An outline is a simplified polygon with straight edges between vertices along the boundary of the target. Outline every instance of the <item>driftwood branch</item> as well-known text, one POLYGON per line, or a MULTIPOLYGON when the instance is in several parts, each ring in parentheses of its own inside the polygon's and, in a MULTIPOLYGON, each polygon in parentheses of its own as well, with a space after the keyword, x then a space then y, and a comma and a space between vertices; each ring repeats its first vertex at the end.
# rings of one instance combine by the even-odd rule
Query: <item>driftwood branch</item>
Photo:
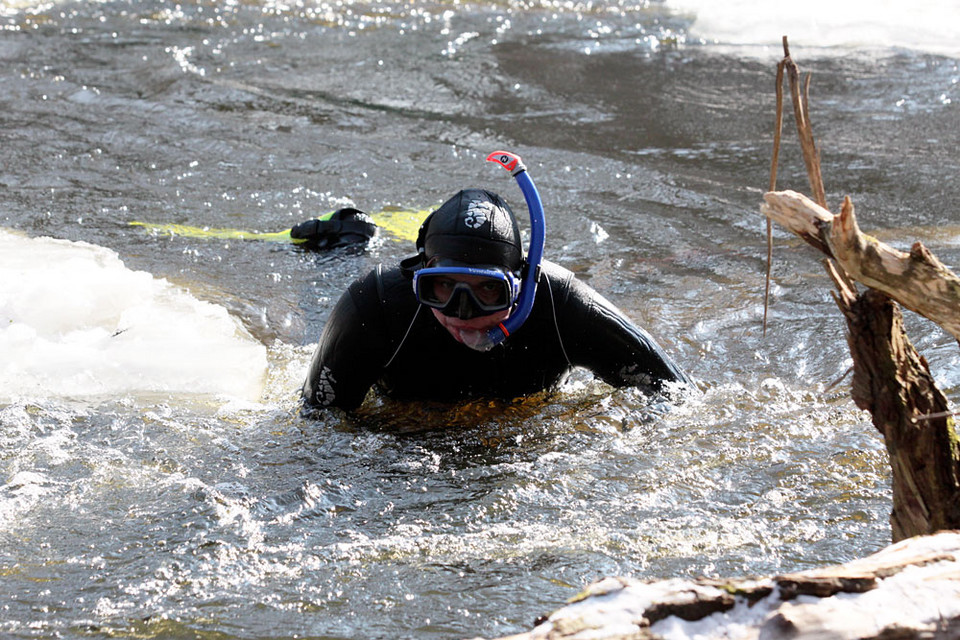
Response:
POLYGON ((809 113, 809 89, 811 77, 808 73, 805 79, 802 94, 800 90, 800 75, 799 68, 790 56, 785 37, 784 44, 786 56, 783 62, 789 80, 796 124, 801 145, 801 149, 811 188, 815 201, 822 206, 826 207, 825 191, 820 168, 820 153, 814 138, 809 113))
MULTIPOLYGON (((817 203, 826 208, 826 200, 820 165, 820 153, 814 138, 809 113, 809 97, 810 75, 807 75, 801 92, 800 70, 790 55, 789 45, 787 36, 783 36, 782 41, 784 58, 778 63, 776 77, 776 111, 774 136, 770 175, 769 192, 776 191, 776 186, 783 117, 783 92, 784 76, 788 78, 798 135, 811 189, 817 203)), ((766 334, 772 263, 772 227, 769 217, 766 224, 767 258, 764 299, 763 333, 766 334)))
POLYGON ((819 161, 808 112, 809 75, 801 95, 798 73, 784 41, 785 58, 778 68, 788 69, 797 128, 814 199, 789 191, 768 191, 760 208, 765 216, 790 230, 827 256, 827 269, 835 285, 834 298, 847 320, 849 346, 854 363, 852 395, 857 406, 871 413, 873 424, 883 434, 893 473, 893 508, 891 523, 894 540, 945 529, 960 528, 960 446, 946 399, 936 386, 926 361, 916 352, 904 330, 900 308, 893 300, 937 323, 960 341, 960 279, 918 242, 909 253, 899 251, 859 231, 851 200, 846 197, 839 216, 827 211, 819 161), (867 286, 866 292, 857 294, 855 281, 867 286))
POLYGON ((787 191, 766 193, 760 211, 827 255, 827 270, 836 287, 834 297, 847 322, 849 347, 855 364, 851 394, 858 407, 871 413, 873 424, 884 437, 893 475, 892 537, 896 541, 916 535, 960 527, 960 448, 947 400, 936 385, 925 359, 917 353, 904 330, 901 310, 891 299, 939 324, 960 341, 960 279, 918 242, 907 254, 860 232, 849 197, 838 216, 833 214, 801 194, 787 191), (855 280, 870 288, 858 295, 855 280))
POLYGON ((893 508, 891 519, 893 540, 902 540, 913 536, 957 527, 960 522, 960 445, 956 438, 946 398, 936 386, 926 361, 914 348, 904 331, 901 310, 884 293, 871 289, 858 296, 851 282, 831 270, 831 274, 838 289, 834 296, 849 325, 848 344, 855 363, 851 394, 858 407, 871 413, 873 424, 883 436, 891 463, 893 478, 893 508))
MULTIPOLYGON (((778 65, 777 69, 775 90, 776 96, 776 104, 775 123, 769 185, 768 191, 776 191, 777 177, 783 118, 783 87, 784 71, 789 55, 789 48, 786 36, 784 36, 783 43, 785 57, 778 65)), ((767 260, 765 278, 763 326, 763 334, 766 334, 769 304, 772 264, 773 239, 772 226, 772 221, 767 217, 766 228, 767 260)))
POLYGON ((782 225, 837 262, 850 277, 868 287, 881 291, 907 308, 931 320, 960 340, 960 278, 942 263, 919 242, 915 243, 909 253, 898 250, 860 231, 850 199, 846 198, 840 214, 834 215, 804 195, 791 191, 765 193, 761 210, 768 218, 782 225))

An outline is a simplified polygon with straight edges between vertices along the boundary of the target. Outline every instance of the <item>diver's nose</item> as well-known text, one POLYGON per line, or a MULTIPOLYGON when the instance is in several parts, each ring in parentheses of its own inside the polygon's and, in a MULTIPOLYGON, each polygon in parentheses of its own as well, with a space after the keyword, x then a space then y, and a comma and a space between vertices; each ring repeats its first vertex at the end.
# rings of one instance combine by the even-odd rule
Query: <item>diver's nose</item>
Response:
POLYGON ((457 292, 458 297, 456 311, 456 318, 463 320, 468 320, 476 316, 474 305, 471 302, 468 295, 463 291, 457 292))

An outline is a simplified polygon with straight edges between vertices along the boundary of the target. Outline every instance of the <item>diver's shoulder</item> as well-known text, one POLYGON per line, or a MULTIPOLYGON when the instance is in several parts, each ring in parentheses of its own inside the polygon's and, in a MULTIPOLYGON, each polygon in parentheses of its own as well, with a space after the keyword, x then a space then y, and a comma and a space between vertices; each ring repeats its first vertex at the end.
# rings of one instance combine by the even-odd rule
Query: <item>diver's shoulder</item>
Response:
POLYGON ((412 293, 412 286, 410 276, 399 267, 390 267, 378 264, 368 272, 354 281, 350 288, 350 293, 358 304, 372 304, 376 303, 389 306, 409 303, 410 299, 416 301, 412 293))
POLYGON ((556 263, 549 260, 543 260, 541 263, 541 272, 553 280, 565 280, 575 277, 572 271, 556 263))
POLYGON ((576 275, 570 270, 552 261, 544 260, 541 264, 541 273, 549 282, 552 288, 566 290, 577 280, 576 275))

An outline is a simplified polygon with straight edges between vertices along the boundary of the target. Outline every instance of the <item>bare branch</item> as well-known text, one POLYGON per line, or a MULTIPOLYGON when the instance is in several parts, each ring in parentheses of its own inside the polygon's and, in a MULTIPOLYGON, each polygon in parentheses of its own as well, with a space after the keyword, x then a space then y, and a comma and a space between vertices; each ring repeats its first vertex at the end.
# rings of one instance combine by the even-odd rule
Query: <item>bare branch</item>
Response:
POLYGON ((944 265, 919 242, 915 244, 909 253, 902 252, 860 231, 850 199, 846 198, 840 215, 835 216, 804 195, 791 191, 765 193, 761 211, 770 219, 776 221, 836 261, 849 277, 864 285, 881 291, 907 308, 937 323, 960 341, 960 278, 944 265))

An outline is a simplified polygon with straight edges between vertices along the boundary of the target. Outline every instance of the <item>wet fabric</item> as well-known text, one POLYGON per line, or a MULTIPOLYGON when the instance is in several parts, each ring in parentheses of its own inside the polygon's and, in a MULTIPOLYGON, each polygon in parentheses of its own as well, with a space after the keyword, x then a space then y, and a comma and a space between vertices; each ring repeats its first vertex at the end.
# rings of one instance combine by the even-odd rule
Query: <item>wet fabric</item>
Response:
POLYGON ((511 271, 518 271, 524 263, 520 231, 514 214, 508 203, 497 194, 483 189, 466 189, 460 191, 444 203, 424 221, 417 242, 418 250, 423 252, 424 259, 429 260, 437 257, 472 264, 499 265, 511 271))
POLYGON ((533 310, 525 324, 500 345, 488 352, 477 352, 457 342, 415 298, 409 278, 398 269, 377 269, 352 284, 339 300, 325 325, 302 390, 306 407, 334 406, 350 410, 359 406, 375 383, 392 398, 455 401, 472 397, 512 398, 556 387, 574 367, 583 367, 613 386, 636 386, 652 392, 659 390, 664 382, 690 380, 645 330, 637 326, 607 300, 558 265, 545 261, 533 310))
POLYGON ((304 248, 315 250, 322 250, 357 244, 364 244, 376 234, 377 226, 367 214, 359 210, 351 208, 342 208, 323 218, 308 220, 298 224, 291 229, 290 234, 295 243, 304 248))

